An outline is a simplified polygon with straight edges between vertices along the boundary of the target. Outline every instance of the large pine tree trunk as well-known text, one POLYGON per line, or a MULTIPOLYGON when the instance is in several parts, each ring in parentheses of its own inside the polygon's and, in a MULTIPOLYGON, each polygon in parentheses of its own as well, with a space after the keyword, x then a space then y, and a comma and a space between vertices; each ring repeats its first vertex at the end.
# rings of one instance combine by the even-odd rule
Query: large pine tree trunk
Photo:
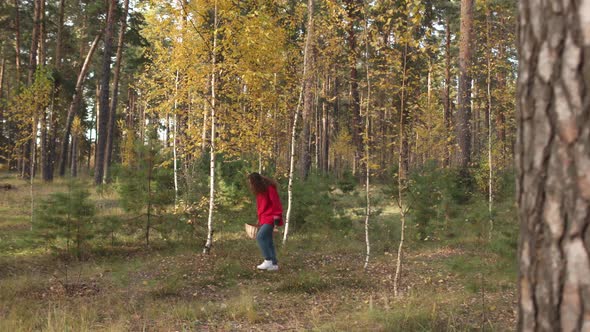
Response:
POLYGON ((21 65, 20 58, 21 57, 20 50, 21 45, 20 42, 21 38, 20 31, 20 23, 19 0, 14 0, 14 4, 15 10, 14 14, 15 30, 15 64, 16 76, 17 82, 20 82, 21 69, 21 65))
MULTIPOLYGON (((48 126, 50 131, 47 141, 48 146, 46 168, 43 169, 44 179, 47 181, 52 181, 54 176, 54 170, 56 159, 56 145, 58 126, 56 112, 55 108, 56 102, 56 96, 58 92, 58 87, 55 81, 52 93, 51 105, 49 112, 48 126)), ((58 74, 61 70, 64 19, 65 5, 65 0, 60 0, 57 32, 55 50, 54 66, 58 74)))
POLYGON ((466 170, 470 162, 471 154, 471 131, 470 127, 471 115, 471 79, 472 45, 473 5, 474 0, 461 0, 461 17, 460 38, 459 61, 459 76, 458 107, 456 123, 455 127, 456 131, 456 138, 459 150, 458 153, 458 165, 461 169, 466 170))
POLYGON ((123 49, 124 45, 124 37, 126 29, 127 14, 129 6, 129 0, 124 0, 124 10, 120 19, 120 30, 118 38, 116 58, 116 62, 113 81, 113 94, 111 101, 110 110, 108 119, 107 138, 104 163, 104 171, 103 180, 107 182, 109 175, 109 169, 112 163, 113 145, 115 134, 116 111, 118 99, 119 83, 123 49))
POLYGON ((360 9, 360 4, 354 0, 347 0, 346 3, 348 20, 347 33, 347 38, 349 49, 350 89, 351 103, 351 131, 353 143, 355 150, 354 154, 353 169, 359 165, 360 158, 362 154, 363 148, 362 134, 363 130, 361 123, 360 104, 360 97, 358 83, 357 60, 357 45, 355 31, 355 23, 358 18, 360 9))
POLYGON ((519 72, 517 102, 517 136, 515 160, 517 171, 517 196, 519 208, 520 236, 518 253, 519 263, 519 315, 518 330, 523 331, 590 331, 590 96, 590 1, 581 1, 574 3, 523 1, 519 3, 520 12, 519 37, 519 72))
POLYGON ((444 109, 444 123, 446 131, 445 154, 445 166, 450 166, 450 153, 452 148, 450 139, 452 130, 452 120, 451 105, 450 88, 452 84, 451 81, 451 38, 450 19, 447 14, 445 29, 445 76, 444 109))
POLYGON ((64 177, 67 164, 68 156, 68 148, 72 124, 75 115, 82 97, 82 88, 89 66, 91 58, 95 51, 101 36, 99 33, 95 38, 88 52, 78 76, 74 94, 68 110, 65 126, 64 134, 63 134, 61 142, 61 152, 59 170, 59 175, 64 177))
POLYGON ((109 99, 111 68, 112 43, 115 18, 116 0, 110 0, 109 3, 104 42, 101 82, 100 112, 98 116, 98 130, 96 148, 96 154, 94 180, 96 185, 103 183, 105 156, 107 140, 107 130, 110 110, 109 99))

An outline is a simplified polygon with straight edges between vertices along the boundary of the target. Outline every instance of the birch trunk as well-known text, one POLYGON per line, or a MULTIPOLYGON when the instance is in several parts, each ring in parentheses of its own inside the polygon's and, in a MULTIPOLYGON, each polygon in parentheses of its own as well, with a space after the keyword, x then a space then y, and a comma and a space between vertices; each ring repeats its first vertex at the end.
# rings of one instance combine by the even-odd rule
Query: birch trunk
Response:
POLYGON ((365 57, 367 80, 366 116, 365 125, 365 141, 364 139, 365 147, 366 181, 366 200, 365 223, 364 225, 365 229, 366 254, 364 266, 365 271, 368 267, 370 256, 370 252, 371 250, 369 234, 370 204, 370 136, 369 136, 370 112, 371 90, 369 64, 369 54, 368 25, 368 21, 365 19, 366 39, 366 52, 365 57))
POLYGON ((540 3, 529 0, 519 1, 519 73, 517 99, 517 138, 515 155, 518 210, 520 222, 520 235, 518 252, 519 268, 518 286, 519 290, 519 331, 590 331, 590 206, 590 15, 590 1, 584 0, 573 3, 540 3))
POLYGON ((215 205, 214 199, 215 197, 215 157, 216 149, 215 151, 216 122, 215 124, 216 116, 216 100, 215 91, 216 69, 216 58, 217 36, 218 21, 217 14, 217 0, 216 0, 214 7, 214 27, 213 38, 212 61, 211 86, 211 131, 210 154, 210 193, 209 202, 208 225, 208 231, 207 240, 203 252, 204 254, 208 254, 212 246, 213 238, 213 213, 215 205))
MULTIPOLYGON (((4 99, 3 98, 4 92, 4 82, 5 70, 6 60, 2 54, 2 56, 0 68, 0 100, 4 99)), ((4 107, 0 108, 0 137, 4 137, 4 107)), ((0 160, 4 158, 0 156, 0 160)))
POLYGON ((394 296, 397 297, 399 293, 398 291, 401 275, 403 243, 404 243, 405 231, 405 213, 402 194, 403 194, 404 179, 406 174, 403 170, 404 132, 405 85, 406 80, 407 48, 407 43, 404 55, 401 92, 400 101, 400 117, 399 122, 400 130, 399 141, 398 176, 398 200, 397 202, 400 213, 401 224, 400 239, 397 255, 396 269, 394 279, 394 296))
POLYGON ((451 137, 452 133, 452 123, 451 100, 450 94, 451 80, 451 38, 450 19, 447 14, 445 29, 445 77, 444 110, 444 122, 446 134, 445 151, 445 166, 450 166, 451 153, 452 149, 451 137))
MULTIPOLYGON (((31 39, 31 46, 29 56, 29 64, 27 80, 27 85, 30 86, 33 84, 35 72, 37 67, 37 59, 39 42, 40 22, 40 1, 34 0, 33 3, 34 10, 33 17, 33 27, 31 39)), ((37 120, 36 115, 31 118, 31 134, 24 144, 24 152, 21 175, 23 178, 34 177, 34 162, 31 157, 34 155, 36 131, 36 126, 37 120)))
POLYGON ((486 0, 486 37, 488 53, 487 54, 487 83, 487 116, 488 124, 487 122, 488 136, 488 162, 489 168, 488 191, 488 203, 489 225, 488 239, 491 241, 494 224, 492 212, 493 206, 493 171, 492 148, 492 109, 491 86, 491 55, 490 32, 490 22, 491 18, 489 6, 486 0))
POLYGON ((293 200, 292 195, 292 186, 293 182, 296 139, 296 131, 300 107, 303 98, 304 86, 308 72, 308 65, 312 34, 310 32, 313 25, 312 16, 313 12, 311 8, 313 5, 313 0, 308 0, 308 22, 308 26, 306 39, 304 48, 303 71, 300 92, 295 112, 291 136, 291 149, 289 173, 288 188, 288 205, 285 220, 285 230, 283 236, 283 245, 287 242, 290 223, 290 215, 291 213, 293 200))
POLYGON ((175 208, 177 207, 178 201, 178 178, 177 155, 177 102, 178 102, 177 98, 179 79, 179 74, 178 70, 176 71, 175 86, 174 112, 174 120, 173 143, 173 155, 174 179, 175 201, 175 208))

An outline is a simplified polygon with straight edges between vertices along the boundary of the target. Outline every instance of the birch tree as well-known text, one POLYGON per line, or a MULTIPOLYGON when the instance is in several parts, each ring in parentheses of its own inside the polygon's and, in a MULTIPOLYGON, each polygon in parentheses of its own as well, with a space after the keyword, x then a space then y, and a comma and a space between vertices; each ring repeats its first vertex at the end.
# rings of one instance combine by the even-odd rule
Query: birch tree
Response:
POLYGON ((400 104, 399 135, 399 150, 397 182, 398 189, 397 198, 397 205, 399 210, 401 223, 400 228, 400 240, 397 253, 396 267, 394 279, 394 295, 396 298, 399 294, 398 290, 401 276, 402 260, 403 256, 402 255, 405 233, 406 212, 403 200, 403 194, 405 182, 404 180, 406 175, 403 171, 404 167, 403 165, 404 161, 404 142, 405 138, 404 131, 404 116, 405 100, 407 53, 407 40, 404 47, 402 78, 402 85, 400 91, 400 104))
MULTIPOLYGON (((310 71, 309 65, 312 39, 313 37, 312 33, 313 29, 313 0, 308 0, 308 13, 307 32, 304 49, 303 68, 303 72, 300 91, 296 109, 295 111, 291 136, 291 146, 289 171, 288 188, 288 205, 285 220, 285 229, 283 237, 283 244, 287 242, 293 201, 292 188, 294 172, 294 167, 296 140, 296 135, 297 125, 300 107, 303 96, 305 83, 310 71)), ((302 144, 306 144, 306 142, 302 142, 302 144)))
POLYGON ((216 152, 215 148, 216 132, 216 97, 215 92, 216 84, 216 55, 217 43, 218 13, 217 0, 215 0, 214 9, 213 41, 213 46, 211 56, 211 126, 210 155, 210 185, 208 221, 207 224, 208 228, 207 239, 203 252, 205 254, 209 254, 213 241, 213 216, 215 205, 215 158, 216 152))
POLYGON ((369 262, 371 249, 369 234, 369 222, 371 210, 370 197, 370 168, 371 164, 370 151, 370 133, 369 128, 371 111, 370 107, 371 97, 371 86, 369 64, 369 37, 368 21, 365 17, 365 61, 366 69, 367 91, 366 103, 365 126, 365 164, 366 168, 365 181, 366 201, 365 216, 365 221, 364 225, 365 231, 366 253, 364 268, 366 271, 369 262))

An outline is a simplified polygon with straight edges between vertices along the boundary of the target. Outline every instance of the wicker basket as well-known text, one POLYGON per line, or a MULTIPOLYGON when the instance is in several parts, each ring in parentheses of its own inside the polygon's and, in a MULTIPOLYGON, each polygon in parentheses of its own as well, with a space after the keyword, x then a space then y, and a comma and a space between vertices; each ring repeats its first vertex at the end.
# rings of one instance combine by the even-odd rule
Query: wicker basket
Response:
POLYGON ((254 225, 246 223, 245 226, 245 230, 248 237, 252 239, 255 239, 259 229, 260 228, 255 225, 254 225))

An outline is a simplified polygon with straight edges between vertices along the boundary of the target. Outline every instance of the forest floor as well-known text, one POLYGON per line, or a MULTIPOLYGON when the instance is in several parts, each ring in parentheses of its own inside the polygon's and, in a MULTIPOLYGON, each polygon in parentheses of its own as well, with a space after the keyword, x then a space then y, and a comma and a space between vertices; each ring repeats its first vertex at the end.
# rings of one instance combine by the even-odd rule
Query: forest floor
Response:
MULTIPOLYGON (((114 246, 107 241, 98 249, 90 250, 82 262, 71 260, 66 267, 65 260, 31 238, 29 187, 26 182, 3 174, 0 184, 10 183, 14 188, 0 190, 0 331, 277 331, 281 330, 346 331, 465 331, 476 330, 499 331, 514 330, 516 323, 516 285, 515 236, 518 228, 512 202, 499 206, 491 242, 480 226, 482 205, 475 203, 465 206, 465 211, 445 225, 444 236, 423 241, 415 240, 410 223, 404 254, 400 296, 394 299, 393 288, 400 217, 394 207, 383 203, 383 212, 372 219, 372 253, 368 270, 363 270, 365 249, 362 217, 355 218, 352 229, 342 232, 325 227, 303 228, 294 232, 285 246, 277 244, 280 267, 279 272, 259 272, 254 267, 262 261, 255 241, 247 238, 242 226, 247 217, 244 211, 219 211, 214 246, 209 256, 201 254, 202 240, 169 242, 154 235, 150 247, 143 246, 140 235, 134 241, 119 239, 114 246)), ((35 190, 38 198, 60 189, 59 183, 50 187, 37 183, 35 190)), ((100 201, 117 199, 94 194, 93 199, 104 209, 118 209, 100 201)), ((333 198, 343 206, 357 204, 345 194, 333 198)))

